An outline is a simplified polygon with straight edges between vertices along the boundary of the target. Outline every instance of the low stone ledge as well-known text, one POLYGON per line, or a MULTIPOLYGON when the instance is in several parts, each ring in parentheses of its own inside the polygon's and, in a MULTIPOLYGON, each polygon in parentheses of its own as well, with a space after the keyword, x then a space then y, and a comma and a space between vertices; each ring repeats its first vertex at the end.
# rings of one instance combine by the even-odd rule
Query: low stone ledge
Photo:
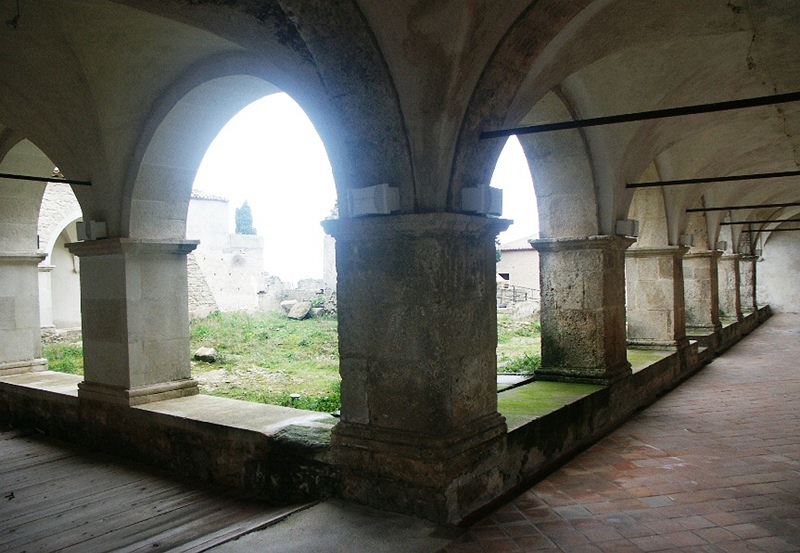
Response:
POLYGON ((0 377, 0 423, 37 429, 47 434, 126 458, 136 460, 177 474, 258 494, 277 502, 291 502, 336 495, 338 488, 335 469, 330 462, 330 433, 337 419, 327 414, 202 395, 197 395, 150 403, 133 407, 78 397, 78 385, 82 380, 81 376, 44 371, 0 377))

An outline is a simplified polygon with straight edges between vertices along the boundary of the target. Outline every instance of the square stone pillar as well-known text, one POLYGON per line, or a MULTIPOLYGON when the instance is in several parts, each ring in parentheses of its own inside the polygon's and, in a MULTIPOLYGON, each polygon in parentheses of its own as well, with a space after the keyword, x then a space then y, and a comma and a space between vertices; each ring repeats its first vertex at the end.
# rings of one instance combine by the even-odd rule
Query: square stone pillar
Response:
POLYGON ((535 373, 538 379, 588 383, 607 385, 629 374, 631 370, 626 354, 625 267, 625 251, 635 240, 625 237, 609 235, 590 237, 586 239, 546 239, 530 240, 531 244, 540 254, 542 368, 535 373))
POLYGON ((190 367, 187 264, 185 256, 197 246, 197 241, 168 242, 122 238, 68 243, 69 252, 81 258, 80 280, 85 381, 79 384, 79 398, 125 405, 134 405, 199 393, 197 383, 191 378, 190 367))
POLYGON ((503 483, 493 450, 502 446, 506 429, 505 420, 497 411, 496 374, 497 323, 496 316, 495 236, 509 225, 509 221, 449 213, 431 213, 330 220, 323 222, 324 230, 336 238, 337 289, 342 409, 340 421, 333 431, 331 449, 334 460, 341 470, 343 496, 386 509, 412 513, 434 520, 453 522, 492 499, 503 483))
POLYGON ((719 287, 717 262, 722 253, 713 249, 685 254, 683 264, 687 335, 692 336, 700 336, 710 334, 718 331, 722 328, 719 316, 719 287))
POLYGON ((750 313, 757 311, 756 290, 757 279, 756 278, 756 264, 758 260, 758 256, 742 255, 739 265, 740 273, 740 302, 742 313, 750 313))
POLYGON ((739 321, 743 320, 743 316, 740 299, 740 261, 741 255, 737 254, 724 254, 719 258, 718 265, 719 293, 719 311, 729 317, 734 317, 739 321))
POLYGON ((684 299, 683 257, 688 250, 686 247, 670 246, 663 248, 634 248, 626 251, 627 310, 627 343, 633 347, 649 349, 682 349, 688 345, 684 299))
POLYGON ((39 275, 38 265, 45 257, 44 253, 0 253, 0 376, 33 371, 47 370, 47 362, 42 357, 38 283, 39 275))

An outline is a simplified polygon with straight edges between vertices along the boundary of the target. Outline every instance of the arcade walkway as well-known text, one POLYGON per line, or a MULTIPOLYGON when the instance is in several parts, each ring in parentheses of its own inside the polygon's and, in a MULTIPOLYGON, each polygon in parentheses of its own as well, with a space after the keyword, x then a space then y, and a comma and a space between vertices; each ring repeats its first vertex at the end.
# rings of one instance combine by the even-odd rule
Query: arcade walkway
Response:
POLYGON ((480 522, 445 549, 450 552, 552 551, 579 552, 700 551, 705 552, 800 551, 800 315, 776 315, 698 374, 550 476, 480 522))
POLYGON ((438 527, 427 521, 374 510, 335 500, 312 505, 299 512, 212 494, 206 490, 154 476, 103 455, 87 453, 34 436, 0 436, 0 546, 2 551, 211 551, 215 553, 264 552, 296 553, 437 552, 561 551, 566 552, 692 551, 713 552, 766 551, 800 551, 800 315, 776 315, 698 374, 550 476, 470 528, 438 527))

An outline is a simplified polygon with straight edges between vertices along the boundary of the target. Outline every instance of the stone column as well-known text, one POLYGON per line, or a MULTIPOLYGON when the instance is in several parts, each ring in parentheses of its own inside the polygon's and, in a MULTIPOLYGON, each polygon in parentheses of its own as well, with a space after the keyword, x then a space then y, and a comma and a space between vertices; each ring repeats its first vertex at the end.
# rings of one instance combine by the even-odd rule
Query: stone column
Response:
POLYGON ((133 405, 199 393, 197 386, 190 373, 187 266, 186 257, 197 245, 196 241, 167 242, 121 238, 73 243, 68 245, 70 252, 81 258, 81 299, 85 381, 79 384, 79 398, 127 405, 133 405))
POLYGON ((627 311, 627 342, 633 347, 651 349, 682 349, 688 345, 686 334, 686 316, 684 302, 683 257, 688 250, 686 247, 670 246, 662 248, 635 248, 626 250, 627 311))
POLYGON ((719 317, 719 290, 717 261, 722 253, 713 249, 685 254, 683 263, 686 319, 687 335, 692 336, 706 335, 722 329, 719 317))
POLYGON ((39 312, 38 265, 46 256, 40 253, 0 253, 0 375, 5 375, 35 371, 46 370, 47 362, 42 356, 41 334, 39 312))
POLYGON ((506 429, 504 418, 497 412, 496 363, 495 235, 509 226, 507 221, 450 213, 430 213, 333 220, 323 222, 326 231, 336 238, 337 288, 342 409, 341 418, 332 435, 331 452, 341 470, 343 496, 376 506, 414 513, 434 520, 454 521, 490 500, 503 481, 492 449, 501 447, 506 429))
POLYGON ((548 239, 530 240, 531 245, 540 253, 542 368, 536 372, 537 379, 601 384, 606 385, 630 374, 630 365, 626 357, 625 308, 625 251, 635 240, 628 238, 610 235, 606 236, 593 236, 586 239, 548 239))
POLYGON ((724 254, 719 258, 718 267, 719 291, 719 311, 729 317, 735 317, 737 321, 741 321, 743 317, 740 300, 740 254, 724 254))
POLYGON ((750 313, 757 311, 756 292, 756 264, 759 256, 742 255, 739 265, 740 271, 740 302, 742 313, 750 313))

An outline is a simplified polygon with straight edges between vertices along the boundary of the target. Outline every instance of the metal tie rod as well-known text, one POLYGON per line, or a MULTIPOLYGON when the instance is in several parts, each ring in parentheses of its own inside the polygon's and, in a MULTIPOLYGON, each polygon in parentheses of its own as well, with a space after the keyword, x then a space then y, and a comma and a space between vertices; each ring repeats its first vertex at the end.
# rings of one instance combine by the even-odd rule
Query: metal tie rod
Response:
POLYGON ((90 181, 78 180, 55 177, 41 177, 26 175, 0 173, 0 178, 29 181, 50 183, 48 182, 56 182, 76 185, 91 186, 92 184, 90 181))
POLYGON ((730 206, 715 207, 695 208, 686 209, 686 212, 697 212, 720 211, 750 209, 780 208, 787 207, 800 206, 800 202, 796 202, 792 203, 784 203, 770 204, 752 205, 730 206))
POLYGON ((682 116, 710 113, 800 101, 800 92, 788 93, 729 101, 647 111, 592 118, 558 122, 493 131, 485 131, 480 134, 481 140, 527 134, 531 134, 588 127, 682 116))
POLYGON ((727 176, 686 179, 659 181, 654 181, 638 183, 627 183, 625 187, 629 189, 650 187, 713 183, 726 182, 732 182, 752 180, 759 180, 777 178, 783 178, 796 176, 800 176, 800 170, 794 170, 792 171, 774 172, 727 176))
POLYGON ((800 219, 787 219, 783 220, 764 220, 742 221, 730 221, 718 223, 721 225, 752 224, 779 223, 788 222, 800 222, 800 219))
POLYGON ((800 231, 800 228, 788 228, 786 229, 778 228, 776 229, 751 229, 753 230, 747 229, 741 231, 744 233, 778 232, 800 231))

